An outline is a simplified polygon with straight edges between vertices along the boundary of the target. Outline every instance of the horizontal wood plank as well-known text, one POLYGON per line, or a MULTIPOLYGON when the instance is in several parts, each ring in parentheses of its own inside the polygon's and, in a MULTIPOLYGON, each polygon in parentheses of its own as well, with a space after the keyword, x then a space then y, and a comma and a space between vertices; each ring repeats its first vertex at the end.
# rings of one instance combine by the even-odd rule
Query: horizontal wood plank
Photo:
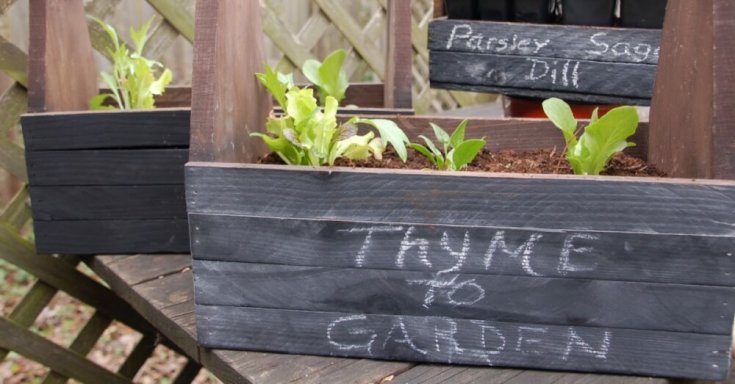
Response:
POLYGON ((603 63, 595 61, 575 60, 562 60, 540 56, 527 57, 487 54, 436 51, 431 53, 430 62, 430 82, 467 85, 472 86, 488 86, 557 92, 581 93, 604 96, 641 98, 651 98, 653 90, 656 66, 644 64, 616 63, 603 63))
POLYGON ((183 167, 188 159, 188 151, 184 149, 125 149, 123 150, 95 150, 27 152, 27 161, 30 183, 35 186, 82 186, 101 185, 105 186, 116 185, 184 185, 184 172, 183 167))
POLYGON ((434 20, 429 27, 429 50, 434 51, 447 51, 498 54, 522 56, 544 56, 552 58, 624 63, 642 63, 656 65, 658 61, 661 41, 661 31, 653 29, 638 29, 516 23, 456 20, 434 20))
POLYGON ((626 233, 699 235, 734 237, 735 233, 735 183, 726 181, 712 182, 688 182, 683 180, 569 177, 530 175, 502 175, 422 171, 362 170, 272 166, 245 164, 191 163, 187 168, 187 205, 190 213, 199 214, 294 218, 381 223, 455 225, 500 228, 526 228, 573 231, 608 231, 626 233))
POLYGON ((294 311, 240 307, 197 306, 198 336, 203 346, 212 348, 239 349, 312 354, 474 365, 518 367, 560 370, 574 370, 688 378, 723 379, 729 371, 730 338, 726 336, 653 331, 506 323, 444 318, 294 311))
POLYGON ((458 273, 558 277, 721 286, 735 287, 735 239, 724 237, 710 237, 552 231, 480 228, 456 226, 381 224, 235 216, 216 216, 191 214, 189 218, 194 238, 192 251, 198 260, 243 262, 316 267, 386 269, 428 272, 451 270, 458 273), (404 254, 403 247, 420 241, 426 243, 426 258, 417 247, 404 254))
POLYGON ((197 304, 220 306, 237 306, 312 311, 421 316, 431 316, 519 323, 621 328, 730 335, 732 330, 735 301, 735 288, 536 277, 500 276, 442 272, 438 273, 346 268, 301 267, 263 264, 203 261, 195 260, 193 266, 195 273, 195 294, 197 304))
POLYGON ((183 219, 159 220, 123 220, 69 221, 39 221, 34 223, 37 251, 42 254, 54 253, 87 255, 94 254, 126 254, 149 253, 187 253, 189 249, 189 237, 187 220, 183 219))
POLYGON ((142 111, 119 111, 73 112, 26 114, 21 119, 26 147, 30 151, 86 149, 143 148, 152 148, 189 147, 190 108, 177 108, 175 109, 161 109, 142 111))
POLYGON ((33 205, 34 220, 39 221, 64 220, 125 220, 148 219, 186 219, 187 215, 186 211, 184 185, 160 186, 138 186, 91 186, 31 187, 30 192, 33 205))

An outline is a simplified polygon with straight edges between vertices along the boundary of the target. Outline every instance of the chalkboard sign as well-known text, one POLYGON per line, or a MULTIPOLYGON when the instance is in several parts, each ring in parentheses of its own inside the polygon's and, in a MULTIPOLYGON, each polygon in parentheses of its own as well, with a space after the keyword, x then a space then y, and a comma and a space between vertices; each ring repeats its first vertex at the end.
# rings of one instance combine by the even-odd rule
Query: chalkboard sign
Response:
POLYGON ((651 30, 472 21, 436 20, 431 23, 429 31, 430 77, 432 88, 502 93, 517 96, 540 97, 558 96, 569 100, 647 105, 651 99, 656 68, 660 51, 661 30, 651 30))
POLYGON ((616 373, 720 380, 729 372, 732 325, 735 305, 735 217, 735 183, 722 182, 705 185, 679 182, 594 180, 531 176, 502 177, 405 171, 287 168, 274 166, 191 163, 187 166, 187 200, 191 229, 198 334, 199 342, 207 347, 447 363, 616 373))

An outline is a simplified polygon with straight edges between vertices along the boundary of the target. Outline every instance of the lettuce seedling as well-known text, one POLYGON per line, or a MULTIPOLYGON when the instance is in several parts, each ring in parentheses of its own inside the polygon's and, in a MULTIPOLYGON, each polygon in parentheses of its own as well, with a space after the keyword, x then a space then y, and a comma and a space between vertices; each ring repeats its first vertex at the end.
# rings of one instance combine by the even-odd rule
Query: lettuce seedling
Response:
POLYGON ((113 27, 98 19, 94 19, 106 32, 114 47, 108 51, 113 63, 112 73, 102 72, 101 76, 104 82, 110 89, 111 93, 106 93, 95 96, 90 100, 90 109, 94 110, 115 108, 104 103, 111 98, 119 109, 151 109, 155 107, 154 96, 163 94, 173 77, 172 72, 160 63, 143 57, 143 51, 148 40, 148 34, 153 18, 151 18, 138 29, 131 27, 129 33, 134 46, 132 53, 125 44, 120 42, 117 33, 113 27), (156 78, 155 71, 162 69, 161 74, 156 78))
POLYGON ((256 74, 257 78, 270 92, 283 109, 283 116, 271 116, 266 123, 267 134, 254 133, 250 136, 260 137, 270 149, 289 165, 309 165, 314 166, 333 165, 338 158, 347 158, 353 160, 364 160, 372 156, 380 161, 388 144, 392 145, 401 159, 405 162, 407 158, 406 145, 409 141, 405 134, 393 121, 381 119, 366 119, 354 117, 343 123, 338 122, 337 115, 339 100, 331 95, 325 96, 323 105, 319 103, 314 95, 314 90, 310 88, 300 88, 293 85, 292 77, 275 72, 267 65, 265 73, 256 74), (379 133, 371 131, 363 135, 358 135, 358 128, 360 124, 369 126, 379 133))
POLYGON ((451 136, 438 125, 431 123, 435 135, 438 142, 442 149, 440 150, 432 140, 422 135, 418 136, 426 143, 426 146, 416 143, 411 143, 411 147, 431 161, 434 166, 440 170, 450 170, 457 171, 462 169, 472 162, 485 146, 486 142, 484 138, 465 140, 465 131, 469 120, 465 120, 460 123, 451 136))
POLYGON ((550 121, 562 131, 567 144, 566 157, 576 175, 599 175, 604 169, 615 154, 637 144, 627 141, 627 139, 634 135, 637 129, 639 118, 637 111, 634 107, 626 106, 613 109, 599 119, 597 108, 593 113, 590 123, 584 130, 581 136, 577 139, 577 130, 578 124, 569 105, 561 99, 553 98, 543 101, 543 108, 550 121))
POLYGON ((319 91, 320 101, 322 105, 326 103, 326 98, 330 96, 334 98, 339 102, 343 101, 349 85, 348 78, 343 68, 343 65, 347 55, 345 51, 340 49, 335 51, 325 58, 323 63, 313 59, 306 61, 302 67, 302 71, 309 81, 315 85, 319 91))

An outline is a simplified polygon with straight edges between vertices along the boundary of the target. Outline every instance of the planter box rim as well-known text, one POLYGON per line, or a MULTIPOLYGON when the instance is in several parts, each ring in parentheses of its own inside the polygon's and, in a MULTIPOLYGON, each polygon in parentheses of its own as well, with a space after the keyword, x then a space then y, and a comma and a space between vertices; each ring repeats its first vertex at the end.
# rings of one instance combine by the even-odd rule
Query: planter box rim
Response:
POLYGON ((611 30, 638 31, 651 33, 662 29, 652 28, 617 27, 615 26, 598 26, 592 25, 588 26, 582 25, 565 24, 545 23, 531 23, 525 22, 503 21, 481 20, 472 20, 450 19, 444 17, 434 19, 429 23, 440 22, 447 22, 459 24, 476 24, 481 23, 496 24, 514 26, 523 26, 539 28, 550 27, 559 27, 560 29, 577 30, 581 32, 594 30, 607 31, 611 30))
POLYGON ((118 114, 125 115, 129 114, 148 113, 179 112, 177 111, 190 111, 192 107, 160 107, 162 108, 146 109, 122 110, 117 109, 109 110, 95 110, 97 111, 89 110, 70 111, 56 112, 28 112, 21 115, 21 119, 26 117, 62 116, 77 115, 95 115, 104 114, 111 115, 118 114))
POLYGON ((454 171, 373 168, 329 167, 296 166, 288 165, 215 162, 207 162, 193 161, 187 163, 185 167, 244 169, 249 169, 315 173, 313 174, 328 173, 393 174, 412 176, 431 176, 467 177, 493 179, 518 179, 541 180, 604 181, 635 183, 650 183, 696 185, 710 186, 735 187, 735 181, 714 179, 698 179, 676 178, 647 177, 613 176, 590 176, 568 175, 538 174, 505 173, 454 171))

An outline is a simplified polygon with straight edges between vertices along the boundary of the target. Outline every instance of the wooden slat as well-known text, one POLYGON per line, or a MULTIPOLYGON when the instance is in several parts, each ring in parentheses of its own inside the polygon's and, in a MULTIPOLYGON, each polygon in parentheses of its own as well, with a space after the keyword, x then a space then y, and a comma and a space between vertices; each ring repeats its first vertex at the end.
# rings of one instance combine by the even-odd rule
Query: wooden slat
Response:
POLYGON ((412 81, 411 74, 412 70, 413 54, 411 43, 412 23, 411 2, 397 0, 390 0, 388 4, 388 33, 387 56, 385 78, 385 108, 412 108, 412 81))
POLYGON ((16 127, 20 119, 21 114, 25 112, 27 108, 27 93, 24 87, 16 82, 6 90, 0 99, 0 109, 4 113, 0 117, 0 135, 4 136, 12 129, 16 127))
POLYGON ((85 382, 96 382, 101 380, 107 383, 129 383, 124 377, 110 372, 84 358, 83 356, 65 349, 4 318, 0 318, 0 346, 14 351, 33 360, 37 361, 66 376, 85 382))
POLYGON ((594 27, 565 25, 526 24, 522 23, 443 20, 432 21, 429 30, 429 50, 434 51, 445 51, 522 56, 541 56, 549 58, 611 62, 648 64, 657 65, 659 56, 658 51, 661 41, 661 31, 654 29, 645 30, 639 29, 594 27))
POLYGON ((157 346, 156 337, 157 339, 157 334, 149 334, 142 337, 117 371, 118 374, 131 380, 135 377, 140 368, 145 364, 148 359, 153 353, 157 346))
POLYGON ((398 269, 419 272, 438 272, 450 270, 457 273, 528 276, 686 284, 735 287, 735 257, 727 255, 735 251, 732 237, 704 237, 526 230, 448 226, 383 223, 376 224, 354 222, 312 221, 278 218, 274 219, 236 216, 213 216, 190 214, 192 235, 201 240, 193 244, 193 252, 198 260, 262 263, 278 265, 342 268, 398 269), (415 250, 401 254, 402 245, 419 239, 425 240, 427 254, 433 255, 423 260, 415 250), (467 240, 465 256, 461 261, 446 250, 447 243, 455 253, 462 250, 467 240))
POLYGON ((28 177, 24 159, 25 157, 23 149, 17 145, 2 137, 0 137, 0 167, 6 170, 17 177, 22 181, 27 181, 28 177))
POLYGON ((93 54, 85 19, 84 7, 81 0, 37 0, 30 3, 30 25, 29 78, 33 80, 28 84, 29 96, 29 110, 34 112, 45 111, 86 110, 91 97, 97 93, 97 72, 94 62, 93 54))
POLYGON ((190 10, 183 6, 180 1, 168 0, 147 0, 148 3, 172 25, 183 36, 190 42, 194 42, 194 18, 190 10))
POLYGON ((714 61, 714 80, 713 129, 712 145, 713 157, 713 178, 735 179, 735 118, 735 69, 732 64, 734 56, 731 49, 735 44, 735 2, 718 0, 714 4, 713 12, 714 16, 714 45, 713 49, 714 61))
POLYGON ((651 65, 624 63, 604 63, 595 61, 573 60, 557 60, 545 57, 535 57, 531 59, 519 56, 436 51, 431 54, 431 78, 433 88, 439 83, 484 86, 494 86, 515 89, 535 90, 636 98, 651 98, 656 68, 651 65))
POLYGON ((130 220, 153 219, 187 219, 183 184, 170 186, 85 186, 45 187, 31 187, 31 195, 33 199, 33 213, 35 221, 71 220, 130 220))
POLYGON ((28 200, 28 190, 25 188, 21 188, 7 205, 0 212, 0 222, 4 222, 18 230, 31 218, 31 213, 27 204, 28 200))
POLYGON ((183 168, 189 152, 185 149, 125 149, 123 150, 95 150, 27 152, 27 162, 32 184, 36 186, 68 186, 115 185, 119 186, 140 185, 184 185, 184 175, 183 168))
MULTIPOLYGON (((733 319, 732 310, 735 306, 735 287, 688 286, 679 284, 660 284, 539 277, 499 276, 484 274, 412 272, 398 269, 382 270, 359 268, 304 267, 236 262, 201 261, 194 259, 196 304, 212 306, 237 306, 291 310, 420 316, 442 316, 458 319, 477 319, 502 322, 602 327, 728 335, 732 332, 733 319)), ((214 240, 197 238, 200 242, 214 240)))
POLYGON ((262 32, 259 3, 228 0, 214 2, 203 0, 198 0, 196 8, 197 15, 193 79, 192 118, 190 159, 205 161, 251 161, 266 152, 263 144, 249 137, 250 133, 262 131, 271 107, 271 102, 264 88, 259 85, 253 74, 262 71, 264 59, 262 32), (232 36, 240 36, 248 40, 233 39, 232 36), (243 43, 249 49, 240 49, 243 43))
POLYGON ((39 253, 62 253, 86 255, 101 254, 173 253, 184 253, 189 251, 188 223, 186 219, 158 219, 154 220, 100 220, 78 221, 39 221, 34 223, 34 228, 37 235, 36 244, 39 253))
POLYGON ((0 35, 0 70, 10 77, 12 79, 24 86, 27 86, 28 82, 27 70, 28 64, 28 58, 26 54, 11 42, 0 35))
MULTIPOLYGON (((57 290, 42 281, 36 281, 21 300, 15 307, 11 313, 7 318, 20 326, 25 328, 30 327, 38 316, 53 298, 56 294, 57 290)), ((0 347, 0 361, 5 359, 10 351, 0 347)))
POLYGON ((190 110, 185 108, 163 110, 141 111, 88 112, 80 113, 53 113, 25 115, 22 119, 26 148, 30 151, 86 149, 137 148, 187 147, 189 143, 190 110))
POLYGON ((570 176, 512 175, 345 169, 322 169, 243 164, 191 163, 187 168, 187 204, 190 213, 319 219, 381 223, 452 224, 460 222, 467 226, 511 228, 529 228, 576 231, 608 231, 649 234, 682 234, 731 237, 734 220, 732 213, 735 208, 735 182, 708 183, 661 179, 657 180, 596 177, 592 178, 570 176))
POLYGON ((199 373, 202 367, 197 363, 191 360, 189 360, 184 366, 181 370, 176 376, 172 383, 173 384, 188 384, 192 383, 199 373))
MULTIPOLYGON (((72 352, 85 357, 95 345, 97 341, 102 335, 113 320, 100 312, 96 312, 81 330, 68 349, 72 352)), ((69 377, 52 370, 42 381, 43 384, 63 384, 67 382, 69 377)))
POLYGON ((232 349, 237 348, 266 351, 271 350, 328 355, 345 355, 415 361, 525 367, 563 370, 573 369, 687 378, 700 377, 715 380, 723 379, 729 371, 730 357, 730 337, 723 336, 616 329, 547 326, 462 320, 434 317, 393 316, 275 310, 239 307, 220 307, 198 306, 198 337, 203 346, 232 349), (542 329, 530 345, 527 337, 517 346, 524 328, 542 329))

